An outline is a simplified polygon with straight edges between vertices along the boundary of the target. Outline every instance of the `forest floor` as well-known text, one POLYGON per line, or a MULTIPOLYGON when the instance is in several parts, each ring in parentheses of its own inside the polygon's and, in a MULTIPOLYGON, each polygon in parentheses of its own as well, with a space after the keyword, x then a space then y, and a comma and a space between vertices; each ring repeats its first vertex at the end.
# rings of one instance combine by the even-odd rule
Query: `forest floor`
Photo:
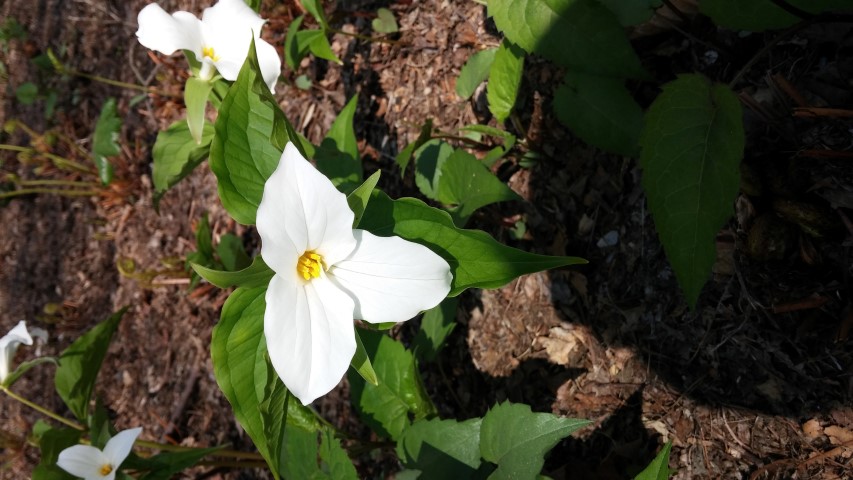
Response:
MULTIPOLYGON (((637 159, 607 155, 577 140, 556 120, 550 106, 560 75, 552 65, 530 56, 517 109, 520 124, 506 127, 527 141, 496 171, 525 201, 487 207, 470 222, 505 243, 534 252, 585 257, 589 265, 522 277, 501 289, 464 294, 458 312, 459 323, 437 361, 420 365, 426 387, 444 417, 462 419, 483 415, 493 403, 506 399, 530 404, 534 410, 593 420, 593 424, 554 448, 544 471, 554 479, 625 479, 643 469, 664 442, 673 441, 671 464, 677 478, 851 478, 853 466, 853 322, 849 214, 853 205, 852 123, 844 118, 791 116, 794 106, 853 108, 853 35, 848 25, 816 22, 777 42, 773 33, 745 35, 719 29, 695 11, 695 2, 679 1, 684 18, 671 14, 632 32, 637 51, 658 82, 631 85, 636 96, 647 107, 661 84, 681 73, 698 72, 725 83, 744 71, 735 87, 746 108, 747 145, 743 190, 735 217, 718 235, 718 262, 695 310, 688 309, 663 252, 646 206, 637 159), (810 223, 769 213, 782 201, 820 211, 820 237, 805 234, 810 223), (536 165, 521 167, 518 160, 527 149, 541 154, 536 165), (509 230, 521 220, 527 229, 518 240, 509 230)), ((205 163, 163 197, 158 213, 152 206, 151 149, 158 132, 184 116, 181 89, 187 73, 184 57, 153 54, 136 42, 136 14, 148 1, 8 0, 0 4, 0 23, 14 19, 24 30, 1 40, 0 55, 6 68, 0 90, 0 122, 21 121, 36 133, 51 131, 60 139, 52 151, 84 162, 102 103, 116 97, 123 122, 114 183, 93 197, 30 195, 0 205, 0 331, 5 332, 21 319, 48 332, 48 343, 21 352, 18 359, 57 354, 79 335, 120 308, 129 306, 101 371, 96 391, 121 428, 144 426, 143 438, 195 446, 231 445, 252 450, 216 384, 209 355, 210 334, 227 293, 204 284, 190 292, 183 261, 195 247, 194 228, 207 213, 215 237, 234 232, 256 251, 257 233, 232 221, 218 202, 215 179, 205 163), (149 95, 51 71, 41 60, 49 48, 73 70, 157 88, 162 93, 149 95), (16 99, 15 90, 28 81, 37 85, 39 98, 27 105, 16 99), (52 91, 57 99, 52 112, 45 109, 52 91)), ((295 127, 317 144, 347 100, 357 93, 356 132, 366 169, 383 171, 380 187, 395 196, 416 194, 411 176, 402 176, 392 160, 430 118, 439 130, 453 134, 463 125, 491 122, 482 88, 467 102, 453 90, 460 68, 472 53, 501 41, 480 3, 454 0, 352 1, 328 8, 333 27, 368 35, 377 6, 392 9, 402 29, 396 43, 371 42, 336 33, 331 45, 344 64, 305 60, 298 72, 287 71, 275 94, 295 127), (293 80, 303 73, 312 81, 308 91, 296 87, 293 80)), ((39 452, 23 444, 39 414, 0 397, 1 479, 28 478, 39 452)), ((263 35, 281 52, 287 25, 304 12, 295 0, 266 1, 260 12, 269 19, 263 35)), ((64 407, 53 391, 53 369, 35 368, 13 388, 21 394, 61 413, 64 407)), ((346 432, 364 433, 349 403, 345 381, 315 406, 346 432)), ((41 170, 10 152, 0 152, 0 171, 26 178, 81 179, 55 169, 41 170)), ((367 456, 355 459, 364 478, 394 478, 395 462, 367 456)), ((263 471, 198 470, 186 478, 265 478, 263 471)), ((2 144, 24 145, 41 142, 20 129, 2 134, 2 144)), ((207 4, 193 0, 160 1, 164 9, 198 12, 207 4)), ((405 340, 413 337, 419 322, 413 319, 392 331, 405 340)))

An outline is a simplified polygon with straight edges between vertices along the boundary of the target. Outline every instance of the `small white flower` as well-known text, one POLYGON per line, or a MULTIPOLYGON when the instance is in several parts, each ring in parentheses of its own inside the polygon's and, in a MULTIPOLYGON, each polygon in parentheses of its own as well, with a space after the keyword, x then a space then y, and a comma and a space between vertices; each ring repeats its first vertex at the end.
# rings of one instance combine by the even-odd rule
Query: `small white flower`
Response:
POLYGON ((0 383, 2 383, 10 373, 15 353, 20 344, 28 345, 32 345, 33 341, 26 327, 25 321, 21 320, 12 330, 0 339, 0 383))
POLYGON ((142 427, 138 427, 120 432, 110 439, 105 446, 103 451, 95 447, 87 445, 76 445, 65 449, 59 454, 57 465, 72 475, 88 480, 113 480, 119 467, 129 454, 136 439, 142 431, 142 427))
POLYGON ((449 294, 452 275, 446 261, 426 247, 397 237, 378 237, 366 231, 351 228, 354 217, 343 194, 336 190, 331 181, 313 167, 289 142, 277 168, 267 181, 257 213, 257 228, 262 240, 262 257, 275 272, 267 290, 264 331, 272 365, 289 390, 306 405, 336 386, 346 371, 356 350, 353 318, 375 323, 402 321, 436 305, 449 294))
POLYGON ((202 66, 199 76, 206 81, 212 78, 214 68, 227 80, 235 80, 248 54, 252 38, 254 37, 260 68, 264 79, 272 92, 281 70, 281 61, 274 47, 260 38, 260 31, 265 21, 241 0, 220 0, 217 4, 204 10, 201 20, 185 10, 170 15, 155 3, 147 5, 138 14, 139 29, 136 34, 140 43, 147 48, 169 55, 178 50, 192 51, 202 66))

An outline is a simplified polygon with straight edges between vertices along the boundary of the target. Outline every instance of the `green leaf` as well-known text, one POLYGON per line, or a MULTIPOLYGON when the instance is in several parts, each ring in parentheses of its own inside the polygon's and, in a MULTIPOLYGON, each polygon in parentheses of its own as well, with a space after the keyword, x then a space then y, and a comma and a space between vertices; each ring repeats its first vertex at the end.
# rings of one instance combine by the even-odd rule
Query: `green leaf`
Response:
POLYGON ((673 472, 669 469, 668 464, 672 443, 671 441, 666 443, 655 458, 644 470, 634 477, 634 480, 668 480, 670 476, 673 472))
MULTIPOLYGON (((263 330, 263 317, 266 306, 264 298, 266 287, 252 288, 239 288, 232 293, 223 307, 220 320, 212 331, 211 354, 217 383, 232 406, 236 418, 252 439, 261 455, 273 466, 272 453, 266 438, 264 426, 260 411, 261 405, 266 399, 266 394, 279 387, 270 387, 266 384, 271 378, 277 383, 282 382, 274 375, 270 375, 266 357, 267 351, 263 330)), ((322 427, 309 409, 296 402, 287 402, 287 423, 308 430, 317 431, 322 427)), ((278 408, 284 411, 285 405, 279 402, 274 405, 267 401, 266 409, 278 408)))
POLYGON ((443 163, 450 157, 454 150, 452 146, 446 142, 438 139, 434 139, 426 142, 422 145, 413 153, 416 161, 415 174, 415 182, 420 191, 428 198, 438 200, 439 185, 442 172, 443 163))
POLYGON ((223 447, 211 447, 213 448, 196 449, 178 452, 166 452, 158 454, 143 460, 144 465, 148 472, 138 478, 140 480, 168 480, 184 470, 193 466, 206 456, 214 453, 223 447))
POLYGON ((196 144, 191 135, 186 121, 178 121, 169 126, 167 130, 159 132, 152 150, 153 163, 152 172, 152 178, 154 186, 154 203, 156 208, 163 195, 171 188, 188 175, 208 156, 214 132, 213 124, 205 123, 201 139, 201 144, 196 144))
POLYGON ((252 261, 247 254, 240 238, 232 234, 226 234, 221 236, 219 244, 217 246, 217 253, 225 269, 229 271, 239 271, 247 268, 251 265, 252 261))
MULTIPOLYGON (((221 105, 210 150, 210 166, 217 178, 219 195, 223 205, 233 218, 242 224, 254 224, 258 204, 261 199, 265 181, 277 167, 283 149, 288 139, 297 137, 289 135, 287 131, 292 129, 259 72, 259 67, 253 42, 245 63, 221 105)), ((300 147, 300 142, 294 142, 300 147)))
POLYGON ((570 72, 565 76, 564 83, 557 91, 554 98, 554 109, 559 120, 571 129, 573 133, 586 142, 607 151, 627 156, 637 156, 639 152, 639 137, 643 122, 643 111, 624 86, 624 80, 570 72))
POLYGON ((399 28, 393 13, 388 8, 379 8, 377 11, 377 18, 372 21, 372 26, 373 30, 379 33, 388 34, 397 32, 399 28))
POLYGON ((269 356, 265 355, 267 366, 267 377, 265 384, 264 398, 259 405, 259 411, 266 441, 269 446, 270 454, 268 462, 274 475, 277 479, 284 470, 289 455, 286 451, 285 431, 287 407, 292 398, 289 392, 282 382, 278 380, 275 372, 269 360, 269 356))
POLYGON ((213 257, 212 234, 207 214, 205 212, 201 217, 198 224, 195 235, 196 239, 196 247, 198 252, 204 259, 212 261, 213 257))
POLYGON ((378 378, 373 368, 366 350, 361 339, 361 334, 359 333, 359 329, 355 329, 356 349, 355 355, 351 361, 351 365, 363 379, 373 386, 378 386, 378 378))
POLYGON ((577 71, 608 76, 644 79, 648 77, 616 16, 596 0, 488 0, 488 13, 508 39, 530 53, 537 53, 561 66, 577 71))
POLYGON ((349 193, 362 182, 363 174, 353 122, 358 96, 354 95, 349 101, 332 124, 328 133, 316 150, 314 159, 318 170, 328 177, 337 188, 345 193, 349 193))
POLYGON ((51 363, 55 365, 59 365, 57 359, 53 357, 38 357, 38 358, 20 363, 15 370, 8 374, 8 375, 3 381, 1 385, 6 388, 10 387, 30 369, 38 365, 46 363, 51 363))
POLYGON ((640 163, 643 169, 643 184, 654 221, 664 249, 690 305, 694 306, 716 258, 715 236, 733 213, 733 204, 739 188, 739 166, 744 150, 744 135, 741 106, 736 94, 724 85, 712 83, 704 77, 695 74, 682 76, 663 87, 663 91, 648 110, 640 141, 642 149, 640 163))
MULTIPOLYGON (((331 48, 329 41, 324 32, 319 30, 317 31, 309 31, 318 33, 309 38, 303 40, 307 43, 307 47, 311 53, 317 57, 334 62, 341 65, 343 63, 334 53, 331 48)), ((299 32, 300 34, 306 32, 299 32)))
POLYGON ((91 329, 76 340, 60 354, 55 380, 56 391, 74 415, 82 421, 86 421, 89 402, 97 376, 113 335, 123 314, 127 311, 125 307, 91 329))
POLYGON ((352 370, 348 372, 351 398, 355 407, 363 421, 375 432, 382 436, 397 439, 410 422, 409 417, 410 413, 416 420, 436 414, 435 409, 423 389, 412 353, 401 344, 385 334, 361 329, 361 340, 371 360, 379 382, 376 386, 367 384, 364 379, 352 370))
POLYGON ((256 12, 259 12, 261 4, 261 0, 245 0, 245 3, 256 12))
POLYGON ((209 81, 201 79, 197 77, 191 77, 186 81, 185 88, 184 97, 187 113, 187 122, 190 133, 196 145, 201 145, 206 122, 205 118, 206 108, 208 102, 208 98, 214 86, 209 81))
POLYGON ((489 109, 499 122, 503 122, 508 118, 515 104, 522 77, 525 53, 522 49, 505 38, 497 50, 490 70, 487 95, 489 109))
MULTIPOLYGON (((717 24, 726 28, 759 32, 764 30, 785 28, 804 20, 788 12, 776 5, 770 0, 703 0, 699 5, 702 13, 710 17, 717 24)), ((812 14, 816 14, 836 10, 853 10, 849 0, 786 0, 790 5, 812 14)))
POLYGON ((474 156, 463 150, 459 149, 454 151, 442 166, 441 182, 439 183, 438 198, 442 203, 456 206, 449 211, 456 225, 463 226, 474 211, 482 207, 497 202, 518 200, 522 198, 500 180, 474 156))
POLYGON ((73 480, 77 478, 69 474, 56 465, 60 452, 67 448, 78 444, 82 432, 78 430, 69 428, 50 428, 46 430, 38 432, 39 443, 39 447, 41 451, 41 460, 32 473, 32 480, 73 480))
POLYGON ((346 452, 341 446, 340 441, 334 437, 332 433, 327 431, 319 432, 310 432, 297 428, 290 428, 285 433, 285 454, 288 461, 284 463, 282 473, 284 478, 290 480, 358 480, 358 475, 346 452))
POLYGON ((460 229, 455 226, 448 213, 428 206, 420 200, 409 198, 394 200, 377 190, 370 202, 359 226, 379 236, 397 236, 426 246, 445 259, 449 264, 454 277, 449 296, 455 296, 468 288, 498 288, 521 275, 564 266, 587 263, 584 259, 576 257, 564 257, 540 255, 522 251, 501 244, 483 231, 460 229))
POLYGON ((422 126, 418 138, 413 142, 407 145, 395 158, 395 162, 400 168, 401 174, 405 174, 405 171, 415 151, 428 141, 430 140, 432 133, 433 123, 431 118, 427 118, 422 126))
POLYGON ((451 297, 444 300, 438 305, 425 312, 421 321, 420 329, 414 338, 414 349, 419 358, 425 361, 434 361, 447 338, 457 325, 456 319, 457 315, 458 297, 451 297))
POLYGON ((111 439, 115 432, 109 420, 109 416, 107 411, 100 399, 96 399, 95 406, 92 413, 89 417, 88 422, 88 435, 92 446, 103 450, 107 442, 111 439))
POLYGON ((535 478, 540 472, 544 463, 544 455, 562 439, 592 422, 584 420, 559 417, 549 413, 533 413, 528 405, 505 402, 495 406, 484 416, 480 429, 480 445, 482 457, 487 461, 497 464, 498 468, 489 478, 495 480, 506 479, 535 478))
POLYGON ((286 65, 293 70, 296 70, 305 54, 308 52, 308 46, 299 40, 298 33, 301 25, 304 19, 304 15, 300 15, 293 20, 287 28, 287 30, 284 47, 285 61, 286 65))
POLYGON ((220 288, 238 287, 251 288, 264 287, 268 284, 275 272, 267 266, 260 255, 253 257, 252 264, 242 270, 234 271, 222 271, 211 269, 195 263, 191 263, 190 265, 196 273, 210 283, 220 288))
POLYGON ((357 188, 350 193, 347 197, 348 206, 353 211, 354 215, 353 228, 356 228, 359 224, 373 191, 377 184, 381 174, 381 170, 377 170, 357 188))
POLYGON ((497 48, 490 48, 478 52, 471 55, 460 71, 455 88, 456 94, 466 100, 472 96, 478 86, 489 76, 489 72, 494 61, 497 48))
POLYGON ((303 6, 317 21, 323 29, 327 31, 331 29, 326 19, 321 0, 302 0, 301 2, 303 6))
POLYGON ((103 185, 108 185, 111 181, 113 177, 113 168, 107 157, 118 155, 120 152, 120 147, 117 142, 122 123, 117 114, 116 102, 114 98, 110 98, 104 104, 102 108, 94 130, 92 142, 92 153, 94 161, 98 171, 99 177, 103 185))
POLYGON ((18 102, 25 105, 29 105, 35 102, 38 97, 38 87, 35 83, 29 82, 25 82, 18 87, 15 91, 15 95, 18 102))
POLYGON ((481 464, 480 451, 480 428, 482 419, 476 418, 462 422, 435 419, 415 421, 403 434, 397 444, 397 455, 406 468, 421 470, 423 479, 447 479, 462 480, 471 478, 481 464))
POLYGON ((657 8, 662 4, 662 0, 597 0, 616 15, 621 25, 626 26, 631 26, 640 24, 652 18, 657 8))

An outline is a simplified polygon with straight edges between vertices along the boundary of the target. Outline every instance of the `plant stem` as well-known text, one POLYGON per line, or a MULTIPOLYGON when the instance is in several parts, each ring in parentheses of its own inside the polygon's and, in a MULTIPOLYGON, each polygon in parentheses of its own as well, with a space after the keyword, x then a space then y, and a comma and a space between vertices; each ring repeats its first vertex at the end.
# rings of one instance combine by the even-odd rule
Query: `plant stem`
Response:
POLYGON ((26 153, 27 152, 34 152, 34 149, 26 147, 22 147, 14 145, 6 144, 0 144, 0 150, 6 150, 26 153))
POLYGON ((25 195, 36 194, 53 194, 70 197, 83 196, 93 196, 98 195, 98 192, 93 190, 69 190, 45 188, 29 188, 27 189, 21 189, 8 192, 0 192, 0 199, 9 198, 25 195))
POLYGON ((80 187, 88 187, 93 188, 97 186, 91 182, 81 181, 51 180, 19 180, 16 184, 26 187, 39 186, 57 186, 80 187))
POLYGON ((58 422, 77 430, 84 431, 85 429, 83 426, 75 422, 62 417, 55 413, 27 399, 16 394, 4 386, 0 386, 0 389, 10 397, 48 417, 58 422))
POLYGON ((330 32, 352 37, 358 39, 368 41, 391 44, 399 44, 403 42, 400 40, 393 40, 380 37, 375 37, 358 34, 332 28, 329 28, 328 31, 330 32))
MULTIPOLYGON (((165 451, 180 452, 198 450, 198 447, 191 447, 176 445, 158 443, 158 442, 142 440, 137 440, 135 443, 137 446, 165 451)), ((223 449, 211 453, 210 456, 221 456, 242 459, 261 461, 263 461, 263 457, 257 453, 223 449)))
POLYGON ((267 466, 266 461, 232 461, 210 460, 202 460, 197 463, 197 465, 204 466, 220 467, 239 468, 266 468, 267 466))
POLYGON ((180 95, 160 90, 155 88, 111 79, 92 74, 70 69, 63 65, 61 71, 61 73, 67 74, 73 76, 77 76, 113 86, 140 91, 147 93, 153 93, 161 96, 179 98, 182 96, 180 95))

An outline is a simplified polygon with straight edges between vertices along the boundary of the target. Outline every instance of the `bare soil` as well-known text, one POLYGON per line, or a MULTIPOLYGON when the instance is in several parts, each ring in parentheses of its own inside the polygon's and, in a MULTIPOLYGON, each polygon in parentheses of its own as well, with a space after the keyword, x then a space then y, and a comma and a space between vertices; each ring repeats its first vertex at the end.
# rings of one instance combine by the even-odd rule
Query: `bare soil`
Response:
MULTIPOLYGON (((647 212, 637 160, 607 155, 580 142, 556 121, 550 106, 561 72, 535 57, 528 58, 518 110, 521 123, 507 127, 527 140, 522 148, 543 154, 533 168, 520 168, 515 155, 496 170, 525 201, 484 208, 471 222, 505 243, 531 251, 586 257, 589 266, 525 276, 498 290, 466 293, 458 314, 459 324, 437 362, 421 366, 425 384, 444 417, 463 419, 481 415, 498 400, 526 402, 536 410, 592 419, 595 424, 556 446, 544 471, 554 479, 622 479, 635 475, 667 440, 674 442, 670 464, 678 478, 853 478, 853 313, 850 302, 853 170, 850 119, 824 115, 793 117, 794 107, 853 108, 853 36, 847 24, 815 23, 784 38, 719 30, 695 12, 695 1, 676 1, 684 17, 670 13, 632 32, 638 52, 660 82, 630 85, 647 106, 661 83, 694 70, 726 83, 743 70, 735 88, 745 104, 748 144, 737 215, 718 237, 718 263, 696 309, 687 309, 647 212), (528 228, 523 240, 513 240, 509 230, 520 219, 528 228)), ((204 285, 190 292, 182 261, 195 247, 194 227, 206 212, 216 237, 234 231, 257 249, 256 233, 231 221, 218 202, 215 179, 205 164, 165 196, 157 213, 152 206, 151 149, 157 132, 182 117, 181 88, 186 75, 183 57, 154 55, 135 42, 136 14, 147 1, 13 0, 0 4, 0 19, 17 19, 27 34, 0 46, 8 77, 0 91, 0 122, 20 120, 37 132, 55 132, 61 139, 51 151, 90 165, 85 153, 102 103, 115 97, 124 122, 114 184, 95 196, 70 198, 47 194, 16 198, 0 207, 0 326, 4 332, 21 319, 50 333, 47 344, 21 350, 18 359, 57 354, 79 335, 123 306, 130 306, 107 356, 96 390, 121 428, 144 425, 143 438, 195 446, 230 444, 236 449, 253 449, 216 385, 209 356, 210 333, 227 293, 204 285), (73 70, 157 88, 166 94, 138 96, 139 92, 43 70, 36 60, 50 48, 73 70), (46 116, 44 100, 23 106, 13 92, 26 81, 58 94, 55 114, 46 116)), ((500 41, 479 3, 442 0, 358 1, 327 7, 334 26, 348 32, 367 34, 377 6, 392 8, 402 30, 395 43, 368 42, 337 34, 332 45, 344 65, 308 60, 276 92, 291 121, 312 140, 318 142, 349 97, 360 94, 355 128, 367 170, 383 170, 381 187, 393 195, 415 194, 410 177, 401 177, 392 159, 429 118, 445 133, 471 123, 491 123, 482 88, 470 102, 458 99, 453 88, 460 68, 471 54, 500 41), (301 73, 313 80, 307 92, 291 83, 301 73)), ((29 478, 39 452, 24 442, 38 414, 1 397, 2 479, 29 478)), ((295 0, 264 1, 265 35, 280 51, 288 23, 304 11, 295 0)), ((51 367, 33 369, 14 389, 51 409, 68 414, 53 391, 51 367)), ((317 406, 333 422, 359 436, 365 434, 349 404, 345 382, 317 406)), ((92 180, 84 176, 37 166, 0 151, 1 172, 29 179, 92 180)), ((391 478, 398 467, 389 455, 355 458, 364 478, 391 478)), ((265 472, 198 469, 184 478, 266 478, 265 472)), ((161 1, 166 10, 202 11, 203 1, 161 1)), ((31 138, 20 130, 2 135, 2 144, 29 145, 31 138)), ((416 319, 394 329, 405 341, 415 336, 416 319)))

